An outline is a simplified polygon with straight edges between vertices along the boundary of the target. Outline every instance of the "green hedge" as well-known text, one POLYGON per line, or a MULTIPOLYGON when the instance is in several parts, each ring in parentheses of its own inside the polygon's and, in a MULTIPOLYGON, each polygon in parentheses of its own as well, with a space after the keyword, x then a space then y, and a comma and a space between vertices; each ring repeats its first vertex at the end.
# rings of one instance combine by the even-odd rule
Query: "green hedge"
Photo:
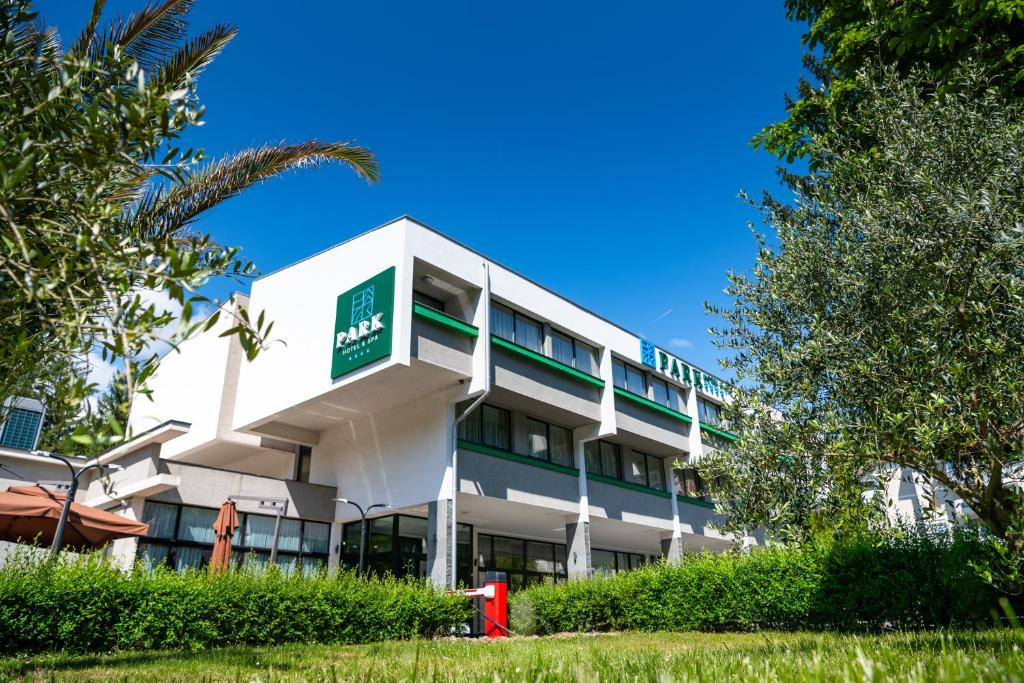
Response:
POLYGON ((386 579, 361 580, 350 574, 287 577, 279 572, 250 569, 224 574, 194 571, 178 574, 163 569, 151 572, 140 567, 131 572, 120 572, 97 554, 79 559, 63 557, 54 562, 21 554, 0 568, 0 654, 52 651, 85 652, 154 648, 199 649, 213 646, 243 644, 310 643, 355 643, 436 635, 447 631, 470 618, 470 606, 464 598, 449 596, 421 582, 386 579))
POLYGON ((968 565, 978 554, 978 542, 969 538, 937 538, 919 533, 884 539, 864 539, 802 549, 782 548, 757 549, 750 553, 696 554, 675 565, 660 563, 612 577, 533 587, 511 596, 511 627, 515 632, 545 634, 568 631, 655 630, 743 631, 761 628, 784 629, 875 630, 885 628, 928 628, 989 623, 998 597, 968 565))

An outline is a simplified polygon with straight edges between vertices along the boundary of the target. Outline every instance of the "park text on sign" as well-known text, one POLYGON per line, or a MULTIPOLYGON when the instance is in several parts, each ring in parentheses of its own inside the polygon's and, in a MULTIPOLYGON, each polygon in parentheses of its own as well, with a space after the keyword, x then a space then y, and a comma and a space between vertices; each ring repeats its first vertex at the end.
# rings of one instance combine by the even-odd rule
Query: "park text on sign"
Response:
POLYGON ((391 330, 393 313, 395 268, 391 267, 340 295, 337 300, 332 365, 332 380, 374 361, 390 356, 392 347, 392 335, 391 330))
POLYGON ((641 361, 658 372, 678 382, 692 386, 709 395, 723 396, 724 390, 722 383, 718 378, 697 369, 657 347, 647 340, 641 340, 641 361))

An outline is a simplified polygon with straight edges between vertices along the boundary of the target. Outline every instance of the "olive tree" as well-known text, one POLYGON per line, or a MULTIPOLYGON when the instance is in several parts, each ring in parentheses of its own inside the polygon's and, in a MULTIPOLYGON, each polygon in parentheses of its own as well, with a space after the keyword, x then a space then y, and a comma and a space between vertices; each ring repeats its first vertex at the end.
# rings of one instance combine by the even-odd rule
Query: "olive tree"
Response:
POLYGON ((855 113, 836 113, 825 134, 811 137, 820 166, 810 175, 783 174, 793 195, 784 201, 767 195, 755 202, 768 230, 756 231, 759 253, 751 271, 729 275, 731 305, 711 309, 725 324, 713 331, 737 377, 734 417, 744 425, 735 449, 710 457, 705 465, 733 529, 760 525, 795 540, 805 538, 819 523, 834 527, 870 517, 862 495, 873 488, 871 478, 887 465, 906 467, 960 497, 986 529, 1018 550, 1022 544, 1020 484, 1024 442, 1024 109, 990 84, 979 67, 967 65, 938 84, 933 73, 919 70, 900 78, 892 68, 858 75, 860 101, 855 113))

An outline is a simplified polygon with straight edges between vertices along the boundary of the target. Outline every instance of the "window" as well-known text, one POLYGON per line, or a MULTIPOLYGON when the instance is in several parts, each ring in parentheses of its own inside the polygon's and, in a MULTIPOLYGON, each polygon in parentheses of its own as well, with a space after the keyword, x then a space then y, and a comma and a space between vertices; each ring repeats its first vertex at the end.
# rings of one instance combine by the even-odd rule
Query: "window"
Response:
POLYGON ((592 565, 596 575, 606 577, 640 567, 645 562, 642 554, 596 549, 592 549, 591 553, 592 565))
POLYGON ((541 324, 517 313, 515 316, 515 343, 538 353, 543 353, 543 336, 541 324))
MULTIPOLYGON (((189 568, 200 568, 209 563, 215 539, 213 524, 219 512, 215 509, 146 501, 141 519, 150 525, 148 535, 139 542, 138 557, 151 566, 162 564, 180 571, 189 568)), ((280 520, 277 565, 285 572, 301 571, 306 574, 327 566, 330 524, 286 517, 280 520)), ((274 539, 276 516, 239 512, 240 525, 234 536, 232 555, 237 567, 247 561, 263 567, 267 564, 274 539)))
POLYGON ((508 411, 484 404, 481 409, 482 425, 482 444, 505 450, 511 450, 511 438, 510 415, 508 411))
POLYGON ((0 446, 30 450, 36 447, 36 442, 43 414, 38 411, 21 408, 11 408, 0 432, 0 446))
POLYGON ((302 482, 309 482, 311 463, 312 449, 308 446, 299 446, 296 458, 295 480, 302 482))
POLYGON ((174 505, 151 502, 146 502, 142 518, 143 522, 149 524, 149 537, 167 539, 174 538, 179 507, 174 505))
POLYGON ((548 424, 532 419, 527 419, 527 455, 536 458, 546 460, 549 458, 548 435, 548 424))
POLYGON ((553 330, 550 331, 551 342, 551 356, 553 359, 563 363, 571 367, 575 367, 575 353, 574 340, 567 336, 553 330))
POLYGON ((591 375, 595 376, 599 374, 599 359, 595 348, 578 340, 575 340, 575 355, 576 369, 591 375))
POLYGON ((541 541, 533 541, 486 534, 478 534, 478 569, 481 573, 488 571, 501 571, 507 573, 509 590, 518 590, 537 583, 565 581, 567 577, 566 566, 566 545, 541 541))
POLYGON ((704 423, 716 427, 722 426, 721 406, 712 402, 706 400, 698 396, 697 400, 699 420, 704 423))
MULTIPOLYGON (((397 577, 425 578, 428 574, 427 549, 431 529, 426 518, 403 515, 389 515, 368 520, 367 545, 364 562, 368 572, 375 575, 391 574, 397 577)), ((457 548, 458 564, 456 575, 458 583, 472 586, 472 526, 460 523, 457 529, 457 548)), ((344 524, 342 532, 341 562, 343 569, 354 569, 358 566, 360 543, 360 521, 344 524)))
POLYGON ((684 468, 674 470, 677 495, 690 497, 703 498, 705 495, 705 487, 704 482, 696 468, 684 468))
POLYGON ((587 472, 621 480, 621 459, 619 445, 601 440, 586 442, 584 449, 587 472))
POLYGON ((671 403, 669 391, 667 383, 665 381, 652 377, 650 381, 653 392, 653 400, 662 405, 670 408, 677 409, 677 407, 671 403))
MULTIPOLYGON (((481 414, 479 408, 463 418, 458 427, 458 438, 467 441, 474 443, 482 443, 481 428, 481 414)), ((464 410, 467 404, 463 404, 462 409, 464 410)))
POLYGON ((597 375, 599 371, 599 363, 597 359, 597 351, 591 346, 553 329, 549 332, 551 340, 551 357, 556 360, 587 374, 597 375))
POLYGON ((625 390, 627 386, 626 381, 626 375, 625 364, 621 361, 617 360, 613 360, 613 385, 625 390))
POLYGON ((642 396, 646 396, 646 390, 645 375, 643 371, 639 370, 632 366, 626 364, 625 368, 626 376, 626 389, 632 393, 642 396))
POLYGON ((485 445, 504 450, 511 450, 511 421, 509 411, 485 403, 459 423, 458 438, 473 443, 485 445))
POLYGON ((536 321, 497 303, 492 303, 491 310, 491 331, 494 335, 539 353, 543 353, 543 334, 541 325, 536 321))
POLYGON ((492 304, 491 311, 491 333, 496 336, 506 340, 514 342, 515 338, 514 313, 509 309, 498 304, 492 304))
POLYGON ((527 418, 527 437, 526 454, 537 459, 547 460, 555 464, 573 467, 572 442, 571 433, 568 429, 531 418, 527 418))
POLYGON ((657 457, 635 451, 630 451, 627 461, 627 480, 641 485, 664 491, 663 461, 657 457))
POLYGON ((550 459, 552 463, 570 467, 575 467, 572 443, 572 437, 571 432, 567 429, 553 425, 549 425, 549 444, 550 459))
POLYGON ((445 312, 445 302, 437 298, 419 291, 413 289, 413 301, 438 311, 445 312))

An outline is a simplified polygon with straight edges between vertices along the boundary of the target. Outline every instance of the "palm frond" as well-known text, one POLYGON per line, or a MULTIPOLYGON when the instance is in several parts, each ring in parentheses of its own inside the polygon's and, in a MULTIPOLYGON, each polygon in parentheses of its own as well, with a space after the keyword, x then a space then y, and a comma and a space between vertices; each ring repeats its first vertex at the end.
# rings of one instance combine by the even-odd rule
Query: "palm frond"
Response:
POLYGON ((79 36, 69 49, 69 53, 84 55, 89 53, 93 46, 97 37, 96 33, 99 22, 106 0, 94 0, 93 6, 89 20, 79 36))
POLYGON ((109 26, 93 47, 94 52, 104 52, 107 42, 119 45, 147 71, 154 72, 170 57, 186 34, 187 28, 186 16, 191 11, 195 0, 163 0, 163 2, 153 3, 124 19, 118 19, 109 26))
POLYGON ((57 64, 61 54, 61 43, 59 34, 56 27, 44 27, 40 25, 37 32, 36 36, 35 57, 38 63, 42 64, 53 65, 57 64))
POLYGON ((203 212, 236 195, 244 189, 289 170, 337 162, 347 165, 361 177, 371 183, 379 180, 379 168, 376 158, 368 149, 345 142, 330 143, 318 141, 310 141, 294 145, 274 145, 245 150, 229 158, 215 162, 193 175, 186 181, 170 188, 156 189, 140 202, 128 220, 142 234, 156 237, 172 236, 185 228, 203 212))
POLYGON ((154 82, 158 92, 166 89, 178 87, 184 84, 187 75, 194 77, 210 63, 237 34, 237 28, 227 24, 220 24, 184 45, 163 64, 157 73, 154 82))

